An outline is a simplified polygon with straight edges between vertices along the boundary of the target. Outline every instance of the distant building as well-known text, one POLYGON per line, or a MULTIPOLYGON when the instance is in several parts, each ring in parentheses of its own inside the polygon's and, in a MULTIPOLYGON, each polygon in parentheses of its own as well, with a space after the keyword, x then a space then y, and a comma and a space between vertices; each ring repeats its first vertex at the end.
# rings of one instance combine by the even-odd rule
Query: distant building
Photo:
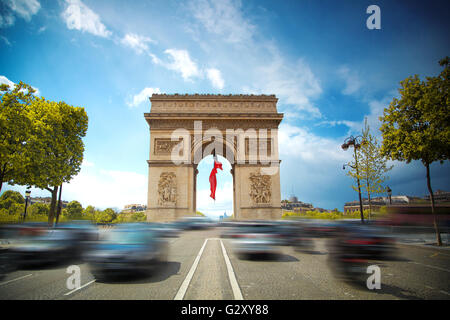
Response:
POLYGON ((330 210, 328 210, 321 208, 316 208, 310 203, 305 203, 301 201, 299 201, 297 197, 293 195, 288 199, 290 200, 285 200, 281 201, 281 207, 283 210, 296 212, 299 213, 310 211, 328 212, 330 210))
POLYGON ((146 205, 138 204, 129 204, 124 206, 124 212, 139 212, 144 211, 148 208, 147 207, 146 205))
MULTIPOLYGON (((419 204, 424 204, 424 202, 430 201, 430 196, 424 196, 423 198, 411 196, 401 195, 396 196, 391 196, 391 200, 389 200, 389 197, 376 197, 371 199, 371 205, 372 211, 379 211, 380 208, 384 206, 394 205, 397 206, 416 206, 419 204)), ((345 203, 344 208, 344 214, 348 214, 360 210, 359 204, 359 200, 349 202, 345 203)), ((450 192, 448 192, 439 190, 434 193, 435 201, 437 203, 450 201, 450 192)), ((362 201, 363 206, 363 210, 369 210, 369 202, 367 198, 363 198, 362 201)))
POLYGON ((219 220, 223 220, 228 218, 231 217, 227 215, 225 211, 224 214, 219 217, 219 220))
MULTIPOLYGON (((30 197, 30 206, 31 204, 40 203, 50 205, 52 200, 51 197, 30 197)), ((69 202, 67 201, 61 200, 62 208, 66 208, 69 202)), ((58 201, 59 200, 56 200, 56 205, 58 201)))
MULTIPOLYGON (((438 190, 437 191, 433 193, 435 203, 436 202, 450 202, 450 192, 446 191, 438 190)), ((423 197, 425 200, 430 201, 430 197, 431 196, 427 195, 423 197)))

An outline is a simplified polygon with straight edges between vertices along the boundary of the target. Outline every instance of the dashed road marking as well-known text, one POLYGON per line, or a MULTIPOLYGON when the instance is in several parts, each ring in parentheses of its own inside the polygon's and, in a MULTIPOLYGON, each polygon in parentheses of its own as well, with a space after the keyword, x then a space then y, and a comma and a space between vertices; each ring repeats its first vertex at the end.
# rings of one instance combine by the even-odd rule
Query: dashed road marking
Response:
POLYGON ((411 261, 409 263, 425 266, 427 267, 436 269, 442 271, 449 272, 450 274, 450 270, 449 270, 442 268, 430 265, 420 263, 411 261))
POLYGON ((80 287, 73 290, 65 294, 66 296, 71 294, 83 288, 96 281, 95 279, 87 283, 82 286, 80 286, 80 287))
POLYGON ((32 275, 33 274, 30 274, 17 278, 7 281, 0 283, 0 286, 3 285, 19 280, 26 278, 32 275))

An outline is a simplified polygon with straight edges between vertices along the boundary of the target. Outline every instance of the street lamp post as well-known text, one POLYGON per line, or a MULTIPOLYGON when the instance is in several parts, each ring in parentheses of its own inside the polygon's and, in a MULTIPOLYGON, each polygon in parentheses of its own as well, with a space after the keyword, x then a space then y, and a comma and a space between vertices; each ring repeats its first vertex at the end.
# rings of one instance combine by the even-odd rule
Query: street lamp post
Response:
POLYGON ((27 209, 28 203, 30 196, 31 192, 30 190, 26 190, 25 195, 26 195, 25 198, 25 207, 24 212, 23 221, 25 221, 27 213, 27 209))
MULTIPOLYGON (((363 207, 362 203, 361 192, 359 176, 358 162, 357 155, 357 149, 361 147, 361 143, 364 143, 364 141, 358 143, 358 139, 362 139, 362 136, 359 136, 355 137, 351 136, 344 140, 344 144, 342 144, 341 148, 345 151, 351 146, 355 147, 354 148, 355 166, 352 166, 348 164, 347 165, 355 169, 356 169, 357 181, 359 198, 359 202, 361 218, 361 223, 364 223, 363 207)), ((345 169, 345 164, 343 167, 344 171, 345 169)))
POLYGON ((389 187, 388 185, 386 189, 388 196, 389 200, 389 204, 392 205, 391 196, 392 195, 392 191, 389 187))

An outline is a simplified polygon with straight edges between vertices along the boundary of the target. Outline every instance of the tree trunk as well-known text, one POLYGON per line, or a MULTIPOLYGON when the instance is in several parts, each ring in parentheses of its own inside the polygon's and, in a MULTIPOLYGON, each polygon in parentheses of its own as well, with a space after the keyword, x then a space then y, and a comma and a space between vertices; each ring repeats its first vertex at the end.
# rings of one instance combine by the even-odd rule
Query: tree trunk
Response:
POLYGON ((427 184, 428 189, 430 196, 432 213, 433 217, 433 221, 436 233, 437 245, 440 246, 442 245, 440 233, 438 224, 437 220, 437 216, 435 213, 435 207, 433 191, 432 190, 430 180, 430 175, 429 162, 424 165, 426 166, 427 184))
POLYGON ((51 227, 53 226, 54 216, 55 218, 56 197, 57 199, 58 186, 57 186, 52 189, 48 188, 46 189, 51 192, 51 201, 48 219, 48 226, 51 227))
POLYGON ((1 192, 3 181, 5 175, 6 169, 6 162, 3 166, 2 170, 0 172, 0 192, 1 192))
POLYGON ((370 186, 369 182, 366 183, 367 189, 368 201, 369 209, 368 216, 368 220, 372 219, 371 218, 371 209, 372 211, 371 203, 371 199, 370 186))
POLYGON ((57 207, 56 222, 55 224, 56 226, 59 222, 59 218, 61 213, 61 208, 62 206, 61 201, 62 187, 62 183, 61 186, 59 188, 58 204, 57 207))

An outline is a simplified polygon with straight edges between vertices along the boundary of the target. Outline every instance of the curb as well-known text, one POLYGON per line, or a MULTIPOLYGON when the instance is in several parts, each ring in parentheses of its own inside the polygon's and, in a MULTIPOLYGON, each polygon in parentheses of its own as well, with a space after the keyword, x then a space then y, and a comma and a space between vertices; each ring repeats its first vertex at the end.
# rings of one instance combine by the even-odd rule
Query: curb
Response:
POLYGON ((450 251, 450 245, 439 246, 431 244, 423 243, 411 243, 397 242, 397 244, 402 245, 411 246, 422 247, 420 248, 434 249, 448 251, 450 251))

